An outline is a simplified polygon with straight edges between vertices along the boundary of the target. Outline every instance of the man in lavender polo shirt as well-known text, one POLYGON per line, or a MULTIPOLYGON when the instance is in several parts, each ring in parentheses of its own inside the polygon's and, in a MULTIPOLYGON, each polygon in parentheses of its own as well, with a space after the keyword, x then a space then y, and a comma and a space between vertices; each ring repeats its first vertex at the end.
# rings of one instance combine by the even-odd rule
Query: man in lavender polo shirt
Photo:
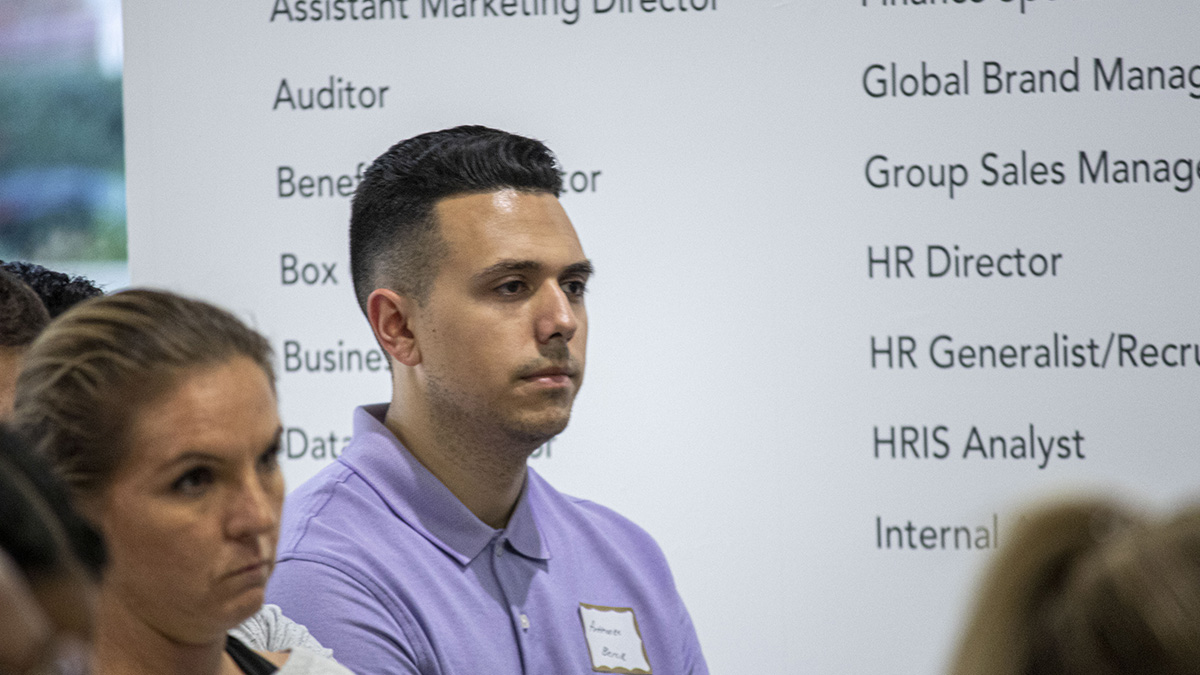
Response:
POLYGON ((393 400, 355 411, 353 439, 341 457, 288 497, 276 566, 267 598, 304 625, 347 666, 360 674, 401 673, 456 675, 535 673, 549 675, 602 672, 673 674, 708 673, 695 632, 661 550, 644 530, 603 506, 562 495, 525 464, 531 452, 564 429, 583 377, 587 326, 584 294, 592 268, 558 199, 562 178, 553 154, 538 141, 482 127, 460 127, 418 136, 393 146, 368 169, 352 203, 351 269, 358 300, 392 368, 393 400))

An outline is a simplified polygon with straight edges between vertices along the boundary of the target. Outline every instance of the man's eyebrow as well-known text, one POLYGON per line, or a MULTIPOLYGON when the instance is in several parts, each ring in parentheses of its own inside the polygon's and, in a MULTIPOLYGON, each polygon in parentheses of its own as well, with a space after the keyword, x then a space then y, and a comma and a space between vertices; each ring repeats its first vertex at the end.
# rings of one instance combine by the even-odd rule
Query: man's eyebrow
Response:
MULTIPOLYGON (((532 260, 520 260, 511 259, 500 261, 482 270, 473 277, 478 280, 482 280, 507 273, 520 272, 540 271, 544 267, 542 263, 532 260)), ((569 265, 565 269, 562 275, 589 276, 594 273, 594 268, 589 259, 569 265)))
POLYGON ((580 262, 570 265, 563 271, 563 276, 576 276, 591 277, 595 272, 594 267, 590 260, 585 260, 580 262))
POLYGON ((541 269, 542 265, 536 261, 528 260, 518 260, 510 259, 498 262, 482 270, 478 273, 474 275, 474 278, 480 280, 510 272, 535 271, 541 269))

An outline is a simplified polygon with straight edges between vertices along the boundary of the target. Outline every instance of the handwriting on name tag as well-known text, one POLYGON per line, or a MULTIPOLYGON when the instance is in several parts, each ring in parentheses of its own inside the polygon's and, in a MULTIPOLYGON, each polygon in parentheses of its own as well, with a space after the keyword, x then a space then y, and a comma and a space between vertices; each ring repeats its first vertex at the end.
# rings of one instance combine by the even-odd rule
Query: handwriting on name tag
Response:
POLYGON ((633 608, 608 607, 580 603, 580 616, 594 672, 619 673, 638 675, 652 675, 652 670, 639 629, 633 608))

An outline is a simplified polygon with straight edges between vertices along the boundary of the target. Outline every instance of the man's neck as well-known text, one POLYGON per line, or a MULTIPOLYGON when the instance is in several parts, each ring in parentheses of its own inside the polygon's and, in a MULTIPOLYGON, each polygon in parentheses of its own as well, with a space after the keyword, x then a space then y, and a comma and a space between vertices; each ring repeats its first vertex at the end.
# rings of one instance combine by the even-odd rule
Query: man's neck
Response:
POLYGON ((478 518, 492 528, 501 529, 506 526, 519 498, 526 477, 526 460, 530 451, 519 447, 511 447, 503 439, 472 433, 470 429, 434 423, 428 413, 402 404, 394 398, 388 409, 384 423, 400 442, 478 518))

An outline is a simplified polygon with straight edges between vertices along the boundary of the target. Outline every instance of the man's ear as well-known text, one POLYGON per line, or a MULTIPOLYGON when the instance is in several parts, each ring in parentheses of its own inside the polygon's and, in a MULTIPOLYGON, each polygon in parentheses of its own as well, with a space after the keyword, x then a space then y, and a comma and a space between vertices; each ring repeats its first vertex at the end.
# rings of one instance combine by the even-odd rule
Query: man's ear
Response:
POLYGON ((416 302, 410 298, 387 288, 379 288, 372 292, 367 300, 368 319, 379 344, 396 362, 408 366, 414 366, 421 362, 420 353, 412 327, 416 302))

